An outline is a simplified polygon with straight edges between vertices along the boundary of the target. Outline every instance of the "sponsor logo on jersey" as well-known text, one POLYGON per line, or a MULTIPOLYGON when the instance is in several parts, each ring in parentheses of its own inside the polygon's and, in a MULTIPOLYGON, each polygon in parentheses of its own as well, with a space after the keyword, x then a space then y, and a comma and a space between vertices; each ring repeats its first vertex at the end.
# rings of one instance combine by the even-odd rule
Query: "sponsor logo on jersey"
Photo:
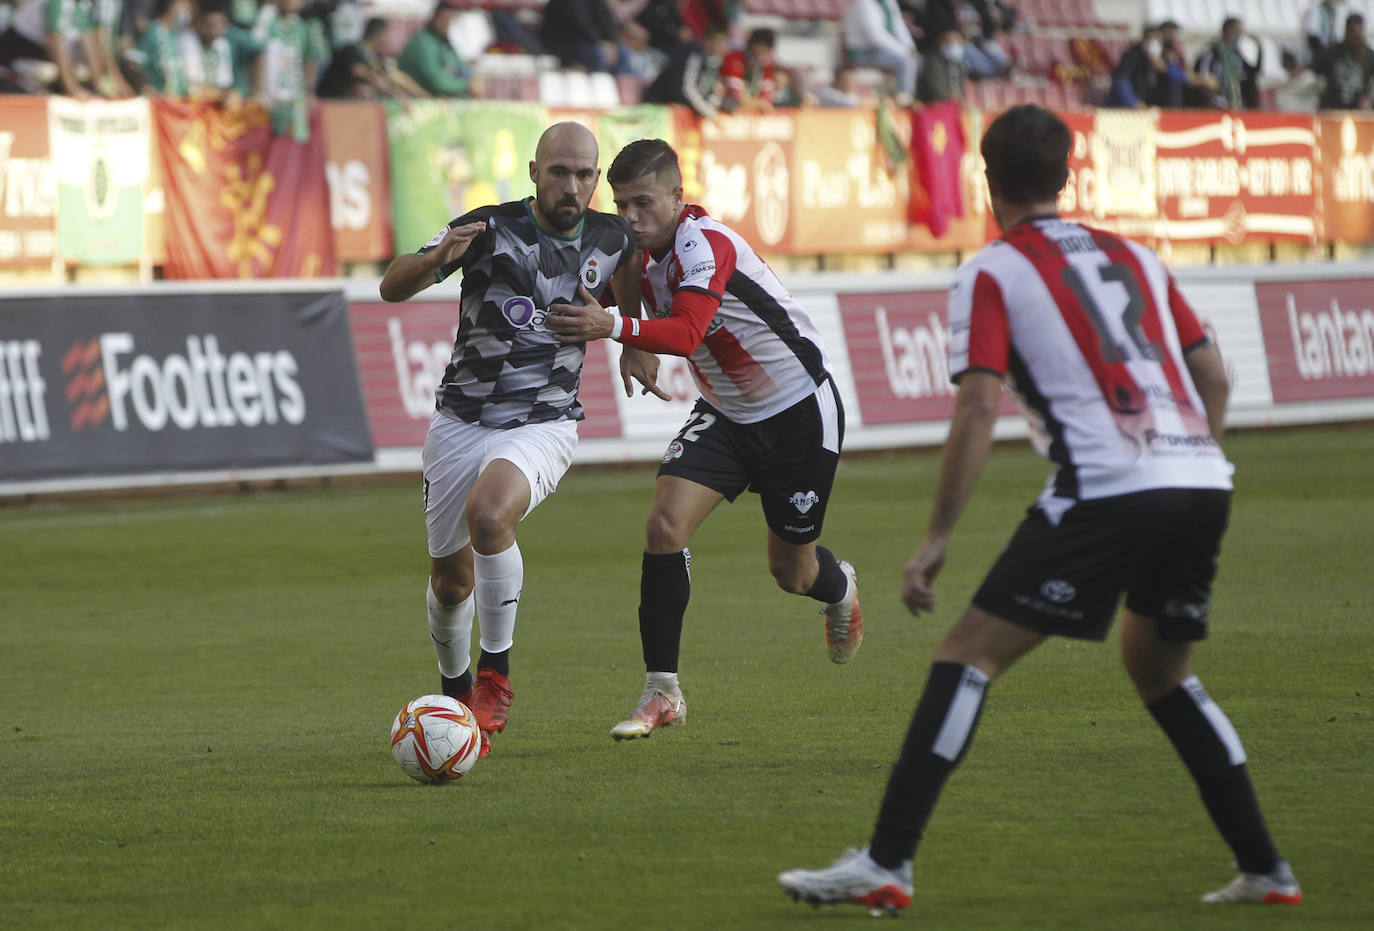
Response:
POLYGON ((684 447, 680 441, 674 440, 668 446, 662 458, 662 462, 667 463, 677 459, 683 455, 684 447))
POLYGON ((590 258, 582 270, 581 279, 584 285, 590 290, 597 284, 600 279, 600 273, 596 259, 590 258))
POLYGON ((1076 596, 1076 590, 1073 585, 1066 581, 1057 579, 1050 579, 1041 584, 1040 593, 1051 602, 1062 604, 1073 600, 1076 596))
POLYGON ((693 250, 697 245, 697 240, 689 239, 684 244, 681 251, 685 252, 693 250))
POLYGON ((813 506, 819 502, 819 497, 813 490, 804 492, 799 491, 791 495, 789 499, 790 503, 795 507, 800 514, 806 514, 813 506))
POLYGON ((548 313, 547 308, 537 307, 531 298, 524 296, 514 296, 507 299, 501 306, 501 313, 515 328, 535 330, 542 330, 548 313))

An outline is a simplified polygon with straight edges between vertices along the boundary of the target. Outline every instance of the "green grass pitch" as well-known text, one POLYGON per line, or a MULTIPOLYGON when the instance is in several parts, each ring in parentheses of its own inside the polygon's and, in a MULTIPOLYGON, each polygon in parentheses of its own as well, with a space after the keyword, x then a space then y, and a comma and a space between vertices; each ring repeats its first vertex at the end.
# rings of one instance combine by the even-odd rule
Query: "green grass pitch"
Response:
MULTIPOLYGON (((934 619, 911 619, 896 600, 900 570, 923 530, 939 460, 934 450, 846 458, 842 466, 824 541, 859 567, 868 639, 848 667, 827 662, 818 605, 777 591, 766 572, 762 516, 752 495, 717 510, 693 542, 693 590, 681 660, 689 723, 646 740, 615 745, 608 735, 642 688, 636 613, 643 518, 651 496, 652 468, 577 470, 521 527, 527 580, 512 658, 516 705, 492 755, 457 785, 416 786, 390 759, 386 736, 401 703, 439 686, 424 619, 425 557, 418 482, 131 502, 61 503, 0 510, 0 929, 827 928, 869 919, 857 908, 816 911, 787 901, 774 882, 779 870, 823 864, 864 840, 936 643, 1041 486, 1047 468, 1022 444, 998 448, 956 536, 934 619)), ((1212 639, 1199 650, 1198 674, 1238 727, 1273 831, 1309 898, 1298 910, 1202 906, 1197 899, 1234 872, 1179 761, 1131 693, 1112 637, 1104 646, 1052 640, 993 686, 970 756, 952 778, 917 860, 915 901, 900 920, 922 928, 1374 928, 1374 624, 1374 426, 1232 435, 1238 491, 1215 601, 1212 639)))

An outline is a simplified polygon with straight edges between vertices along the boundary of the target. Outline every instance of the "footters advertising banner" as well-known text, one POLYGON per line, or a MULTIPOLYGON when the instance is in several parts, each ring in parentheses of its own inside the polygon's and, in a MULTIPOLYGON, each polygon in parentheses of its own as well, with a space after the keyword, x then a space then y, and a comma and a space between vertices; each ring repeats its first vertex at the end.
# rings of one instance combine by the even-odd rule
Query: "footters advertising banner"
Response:
POLYGON ((0 302, 0 481, 138 473, 370 462, 373 455, 342 295, 335 293, 243 293, 16 298, 0 302))

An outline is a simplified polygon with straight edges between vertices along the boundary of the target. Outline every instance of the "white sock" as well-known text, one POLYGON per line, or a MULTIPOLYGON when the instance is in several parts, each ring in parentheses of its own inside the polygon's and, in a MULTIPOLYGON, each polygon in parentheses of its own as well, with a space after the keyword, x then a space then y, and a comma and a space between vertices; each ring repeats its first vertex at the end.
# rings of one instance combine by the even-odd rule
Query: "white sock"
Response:
POLYGON ((451 607, 442 605, 433 591, 432 584, 427 583, 426 590, 429 627, 441 674, 449 678, 457 678, 467 671, 470 661, 472 627, 474 615, 474 599, 472 595, 459 604, 451 607))
POLYGON ((667 695, 680 696, 681 692, 677 672, 657 672, 651 671, 646 674, 646 688, 655 688, 667 695))
POLYGON ((475 593, 479 621, 481 649, 489 653, 499 653, 511 648, 519 598, 523 584, 523 560, 517 544, 513 543, 506 551, 492 555, 474 553, 475 593))

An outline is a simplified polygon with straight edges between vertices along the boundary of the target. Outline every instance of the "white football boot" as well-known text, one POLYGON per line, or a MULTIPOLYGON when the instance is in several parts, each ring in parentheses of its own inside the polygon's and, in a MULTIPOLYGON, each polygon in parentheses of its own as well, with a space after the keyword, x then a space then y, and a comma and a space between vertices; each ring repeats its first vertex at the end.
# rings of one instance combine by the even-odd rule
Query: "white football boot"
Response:
POLYGON ((1281 860, 1270 874, 1239 873, 1227 886, 1203 896, 1201 901, 1209 903, 1283 904, 1292 905, 1302 904, 1303 899, 1302 892, 1288 862, 1281 860))
POLYGON ((851 563, 841 560, 838 564, 848 583, 845 595, 840 602, 828 605, 821 611, 825 616, 825 634, 830 660, 837 664, 847 663, 855 655, 863 639, 862 615, 858 595, 856 571, 851 563))
POLYGON ((647 737, 657 728, 683 724, 686 717, 686 704, 674 676, 669 680, 651 675, 646 677, 646 688, 628 718, 615 725, 610 732, 615 741, 647 737))
POLYGON ((861 850, 850 849, 829 867, 821 870, 790 870, 779 875, 778 880, 784 891, 795 901, 803 901, 813 905, 849 903, 867 907, 871 915, 878 916, 885 914, 895 916, 912 901, 912 862, 908 860, 895 870, 882 867, 871 859, 865 847, 861 850))

